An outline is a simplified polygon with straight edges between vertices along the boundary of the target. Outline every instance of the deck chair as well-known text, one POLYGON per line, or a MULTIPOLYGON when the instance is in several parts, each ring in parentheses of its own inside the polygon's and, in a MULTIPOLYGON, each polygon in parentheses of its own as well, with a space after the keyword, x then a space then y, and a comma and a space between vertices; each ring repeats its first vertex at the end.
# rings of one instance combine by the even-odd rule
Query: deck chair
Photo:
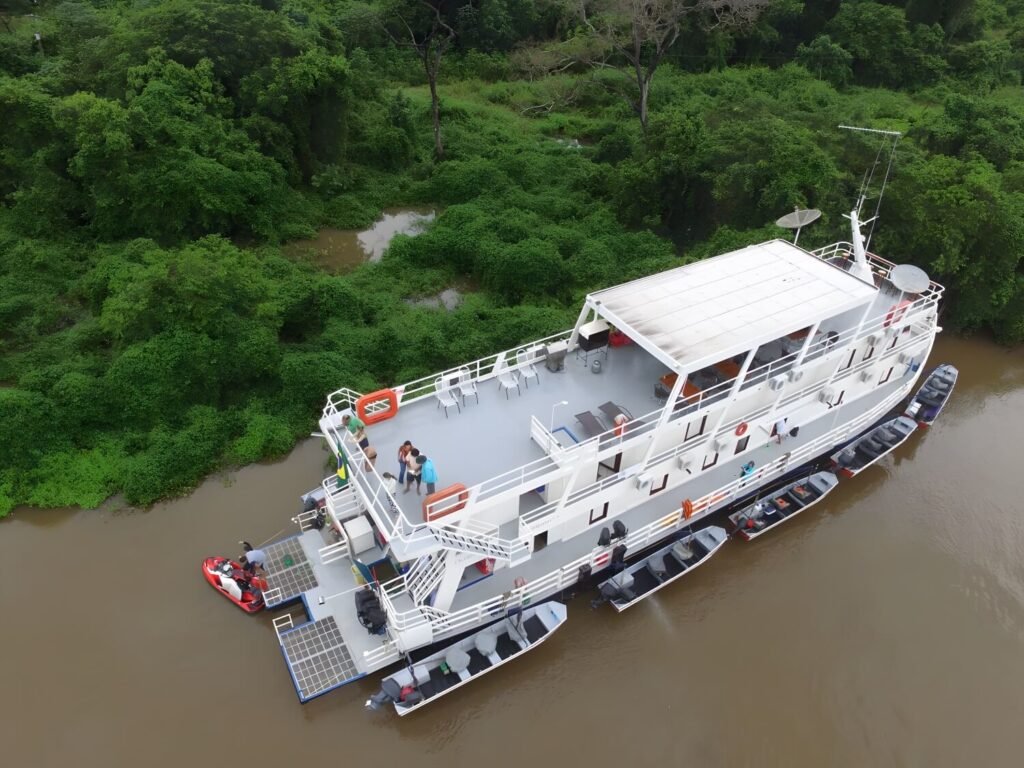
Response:
POLYGON ((501 370, 498 375, 499 391, 503 390, 506 396, 508 400, 509 392, 513 387, 517 390, 517 394, 521 394, 521 390, 519 386, 519 376, 517 372, 506 367, 501 370))
POLYGON ((474 395, 478 404, 479 398, 476 383, 467 367, 458 369, 458 386, 464 405, 466 400, 467 395, 474 395))
POLYGON ((530 379, 534 377, 539 385, 539 374, 536 367, 530 358, 526 350, 519 350, 516 354, 517 369, 520 373, 528 388, 530 379))
POLYGON ((437 407, 444 406, 446 419, 448 416, 448 407, 455 406, 459 413, 461 413, 461 408, 458 401, 454 393, 449 387, 448 382, 442 377, 435 379, 435 396, 438 402, 437 407))
POLYGON ((625 415, 629 420, 633 420, 631 413, 623 407, 616 404, 612 401, 609 401, 599 406, 599 410, 606 415, 609 420, 614 423, 615 418, 619 415, 625 415))
POLYGON ((606 431, 602 424, 599 421, 596 416, 589 411, 585 411, 574 415, 576 419, 582 425, 588 437, 594 437, 606 431))

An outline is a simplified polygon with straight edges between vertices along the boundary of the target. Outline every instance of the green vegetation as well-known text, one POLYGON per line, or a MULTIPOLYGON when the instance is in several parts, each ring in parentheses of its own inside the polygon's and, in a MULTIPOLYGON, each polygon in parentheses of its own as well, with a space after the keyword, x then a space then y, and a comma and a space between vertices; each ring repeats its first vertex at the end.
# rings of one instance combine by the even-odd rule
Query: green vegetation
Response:
POLYGON ((770 222, 797 204, 821 207, 827 216, 801 239, 808 247, 846 237, 842 220, 876 147, 835 129, 841 123, 906 131, 873 249, 896 261, 917 262, 950 288, 945 324, 966 331, 986 329, 1007 341, 1024 340, 1024 98, 1024 0, 776 1, 723 27, 709 24, 698 0, 650 0, 669 28, 651 28, 641 51, 622 48, 631 21, 621 0, 588 1, 586 20, 570 0, 378 0, 0 0, 0 516, 17 504, 93 506, 115 492, 140 505, 188 489, 215 467, 283 454, 310 428, 327 392, 343 385, 367 389, 416 377, 568 326, 585 291, 781 233, 770 222), (444 210, 426 235, 397 239, 383 262, 336 276, 281 255, 280 243, 329 227, 366 226, 385 205, 433 204, 444 210), (453 312, 411 307, 403 299, 435 293, 458 281, 480 286, 453 312))

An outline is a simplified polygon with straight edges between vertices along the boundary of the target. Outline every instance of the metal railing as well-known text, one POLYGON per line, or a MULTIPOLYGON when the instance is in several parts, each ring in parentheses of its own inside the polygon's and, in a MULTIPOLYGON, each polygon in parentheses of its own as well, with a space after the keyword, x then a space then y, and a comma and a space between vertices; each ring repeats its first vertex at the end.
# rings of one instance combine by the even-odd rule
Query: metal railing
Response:
POLYGON ((348 541, 343 537, 340 541, 320 548, 318 552, 321 564, 326 565, 339 561, 349 556, 348 541))

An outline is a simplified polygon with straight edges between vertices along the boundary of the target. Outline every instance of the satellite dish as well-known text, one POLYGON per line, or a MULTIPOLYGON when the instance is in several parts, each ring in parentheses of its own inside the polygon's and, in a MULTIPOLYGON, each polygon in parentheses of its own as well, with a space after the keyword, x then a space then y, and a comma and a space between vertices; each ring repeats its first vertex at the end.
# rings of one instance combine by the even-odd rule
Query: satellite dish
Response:
POLYGON ((783 216, 776 220, 776 225, 783 228, 796 230, 793 243, 797 243, 801 229, 817 220, 821 215, 821 211, 817 209, 802 209, 796 208, 794 211, 783 216))
POLYGON ((903 293, 918 294, 925 292, 930 284, 930 280, 926 272, 916 266, 908 264, 902 264, 894 267, 889 274, 889 281, 903 293))

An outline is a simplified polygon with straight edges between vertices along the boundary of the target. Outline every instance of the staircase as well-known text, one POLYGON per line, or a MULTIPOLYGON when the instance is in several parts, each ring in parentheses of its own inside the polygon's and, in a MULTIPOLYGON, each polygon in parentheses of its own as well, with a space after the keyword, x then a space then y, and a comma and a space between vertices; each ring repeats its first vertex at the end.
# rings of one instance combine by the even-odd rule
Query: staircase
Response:
POLYGON ((447 550, 440 551, 428 554, 418 559, 405 576, 406 587, 415 604, 423 605, 439 584, 445 572, 447 556, 447 550))
POLYGON ((529 558, 530 554, 528 545, 518 540, 506 540, 498 537, 498 527, 469 520, 458 525, 446 526, 430 525, 431 530, 438 542, 446 549, 477 554, 484 557, 508 561, 512 566, 529 558))

